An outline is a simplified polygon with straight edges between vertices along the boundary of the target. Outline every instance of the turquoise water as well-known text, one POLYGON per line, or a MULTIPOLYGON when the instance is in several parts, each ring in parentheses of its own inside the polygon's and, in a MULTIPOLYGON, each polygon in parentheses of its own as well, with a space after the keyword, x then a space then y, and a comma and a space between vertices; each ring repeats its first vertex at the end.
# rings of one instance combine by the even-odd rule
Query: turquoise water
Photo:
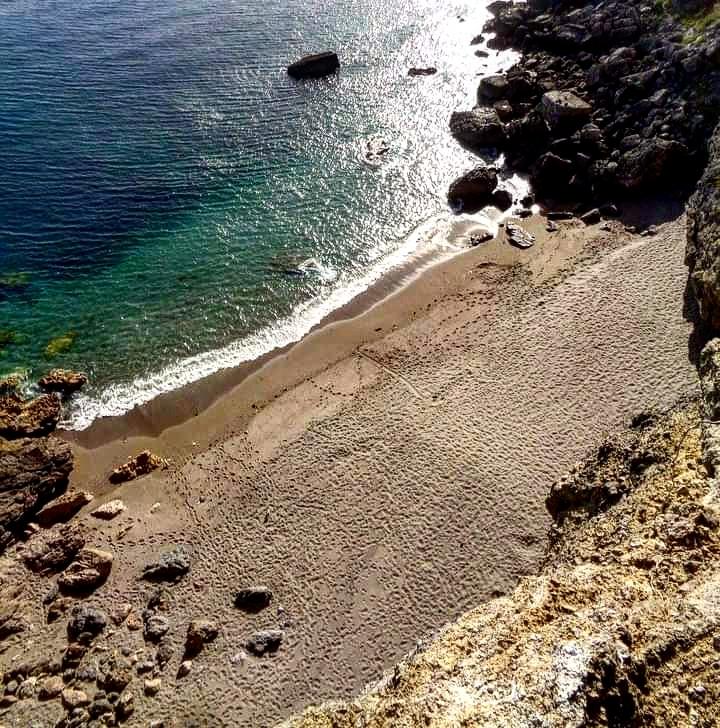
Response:
POLYGON ((9 0, 0 5, 0 139, 4 162, 0 180, 0 330, 11 340, 0 348, 0 373, 22 368, 33 378, 55 365, 88 371, 92 382, 69 410, 68 425, 83 428, 99 415, 118 414, 158 394, 297 339, 324 315, 358 293, 389 268, 430 245, 444 245, 453 218, 444 198, 449 181, 478 160, 452 140, 446 126, 451 110, 472 106, 479 76, 509 64, 509 55, 480 60, 469 43, 487 16, 478 3, 287 0, 191 0, 56 3, 9 0), (303 53, 330 48, 339 51, 342 73, 329 81, 293 83, 284 72, 287 63, 303 53), (364 162, 364 144, 380 137, 389 148, 378 167, 364 162), (411 65, 436 65, 440 71, 433 77, 408 78, 411 65), (48 351, 49 342, 64 336, 61 351, 48 351))

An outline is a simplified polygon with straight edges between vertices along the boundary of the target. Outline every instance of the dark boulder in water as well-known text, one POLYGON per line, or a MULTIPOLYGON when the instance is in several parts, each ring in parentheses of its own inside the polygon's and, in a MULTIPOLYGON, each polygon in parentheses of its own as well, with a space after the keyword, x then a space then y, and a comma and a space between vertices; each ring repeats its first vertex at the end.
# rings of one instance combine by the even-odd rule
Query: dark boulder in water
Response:
POLYGON ((459 206, 464 212, 474 212, 492 203, 492 194, 497 186, 498 180, 497 171, 491 167, 480 166, 473 169, 458 178, 451 184, 448 194, 449 203, 459 206))
POLYGON ((437 68, 433 67, 413 67, 409 69, 408 74, 410 76, 426 76, 433 75, 437 72, 437 68))
POLYGON ((298 79, 311 78, 320 78, 334 73, 338 70, 340 65, 338 57, 335 52, 324 52, 304 56, 297 61, 289 65, 287 71, 291 77, 298 79))

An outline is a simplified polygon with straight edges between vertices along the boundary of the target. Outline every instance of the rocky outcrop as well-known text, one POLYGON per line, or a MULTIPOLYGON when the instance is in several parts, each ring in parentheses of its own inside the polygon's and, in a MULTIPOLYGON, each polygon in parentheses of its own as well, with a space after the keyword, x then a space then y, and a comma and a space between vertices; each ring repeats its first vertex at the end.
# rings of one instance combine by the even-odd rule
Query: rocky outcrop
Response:
POLYGON ((4 440, 0 438, 0 550, 10 542, 13 533, 20 529, 37 511, 43 505, 63 491, 67 486, 73 462, 70 446, 56 438, 4 440))
POLYGON ((340 65, 338 57, 335 52, 325 52, 303 56, 297 61, 289 65, 287 71, 291 77, 298 79, 319 78, 333 74, 339 69, 340 65))
POLYGON ((56 428, 61 412, 61 406, 59 398, 50 394, 27 400, 16 394, 0 397, 0 436, 9 439, 27 437, 39 437, 50 433, 56 428))
POLYGON ((462 725, 523 728, 534 725, 561 728, 613 725, 715 725, 720 694, 716 673, 720 635, 720 497, 702 461, 700 414, 693 404, 660 418, 638 417, 635 429, 607 443, 554 489, 547 503, 555 518, 552 544, 540 575, 523 579, 511 595, 493 600, 468 613, 426 641, 357 699, 311 708, 284 724, 286 728, 372 728, 427 725, 446 728, 462 725))
POLYGON ((720 116, 720 23, 688 23, 687 8, 610 1, 598 3, 587 0, 536 1, 525 4, 491 4, 495 16, 484 30, 496 32, 495 48, 513 47, 524 52, 521 61, 506 73, 481 80, 478 92, 478 104, 498 115, 502 129, 493 128, 493 134, 510 167, 530 174, 541 200, 549 203, 566 200, 590 210, 620 195, 653 193, 658 190, 688 193, 704 166, 707 140, 720 116))
POLYGON ((704 173, 688 205, 688 240, 686 252, 686 262, 689 268, 691 284, 698 302, 701 317, 716 331, 720 333, 720 125, 715 132, 709 148, 709 161, 704 173))
POLYGON ((88 381, 87 374, 61 369, 53 369, 38 381, 38 385, 43 392, 54 393, 58 393, 63 399, 67 399, 73 394, 81 389, 88 381))

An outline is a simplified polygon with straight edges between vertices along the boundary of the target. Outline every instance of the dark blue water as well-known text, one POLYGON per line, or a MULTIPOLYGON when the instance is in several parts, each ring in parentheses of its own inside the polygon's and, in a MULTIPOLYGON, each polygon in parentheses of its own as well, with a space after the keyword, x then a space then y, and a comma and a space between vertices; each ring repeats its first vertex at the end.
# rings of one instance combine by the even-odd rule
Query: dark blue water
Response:
POLYGON ((70 412, 71 424, 82 428, 98 415, 120 413, 149 397, 299 338, 310 326, 404 258, 429 245, 445 245, 452 222, 444 197, 449 181, 477 160, 453 142, 446 128, 451 109, 472 106, 479 73, 490 72, 508 58, 477 59, 468 43, 484 22, 485 10, 477 3, 286 0, 205 0, 81 2, 10 2, 0 5, 0 149, 0 343, 0 373, 23 369, 32 379, 54 365, 88 371, 92 384, 70 412), (295 83, 283 72, 288 62, 305 52, 333 47, 341 56, 341 74, 327 82, 295 83), (380 166, 365 163, 365 144, 379 137, 389 146, 380 166), (408 78, 410 65, 437 65, 436 77, 408 78))

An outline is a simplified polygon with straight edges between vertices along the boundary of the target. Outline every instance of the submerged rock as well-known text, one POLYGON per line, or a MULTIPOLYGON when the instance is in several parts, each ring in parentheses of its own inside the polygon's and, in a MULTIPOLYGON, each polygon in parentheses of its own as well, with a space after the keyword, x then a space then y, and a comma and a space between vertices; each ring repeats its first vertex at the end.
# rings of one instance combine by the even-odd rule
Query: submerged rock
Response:
POLYGON ((437 73, 437 68, 433 67, 413 67, 409 69, 408 74, 410 76, 426 76, 433 75, 437 73))
POLYGON ((290 76, 297 79, 315 78, 319 78, 333 74, 339 69, 340 65, 338 57, 335 52, 323 52, 321 53, 308 55, 304 56, 297 61, 288 66, 287 71, 290 76))

